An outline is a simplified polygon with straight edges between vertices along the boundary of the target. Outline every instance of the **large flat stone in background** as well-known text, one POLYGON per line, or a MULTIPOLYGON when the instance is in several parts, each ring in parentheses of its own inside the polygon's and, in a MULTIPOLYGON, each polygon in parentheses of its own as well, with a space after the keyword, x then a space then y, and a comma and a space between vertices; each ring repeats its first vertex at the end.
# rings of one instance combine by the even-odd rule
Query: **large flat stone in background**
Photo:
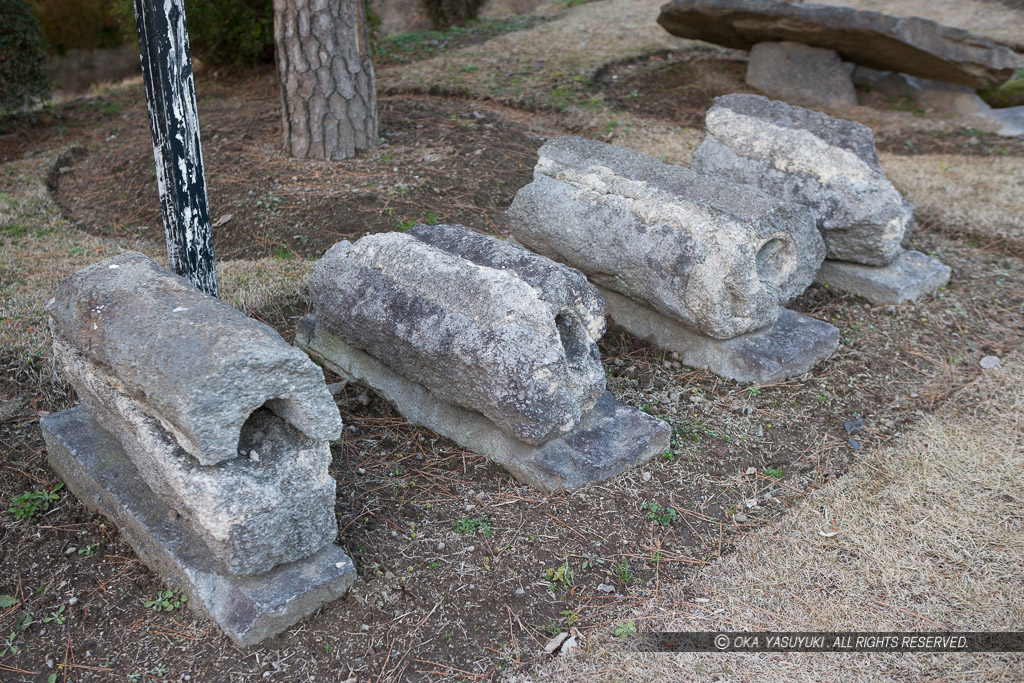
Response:
POLYGON ((399 375, 372 356, 347 344, 324 327, 311 315, 299 320, 295 343, 325 366, 352 381, 369 387, 389 401, 410 422, 424 425, 474 452, 484 455, 526 484, 542 490, 572 489, 610 478, 665 451, 670 444, 671 430, 668 424, 637 409, 621 405, 606 391, 573 431, 539 446, 531 445, 513 438, 480 413, 442 401, 424 386, 399 375))
POLYGON ((1000 84, 1012 77, 1021 60, 1013 51, 962 29, 945 26, 924 18, 890 16, 878 12, 839 7, 768 0, 675 0, 663 6, 657 22, 673 35, 746 50, 756 43, 775 41, 790 41, 834 50, 847 60, 864 66, 965 85, 976 89, 1000 84))
POLYGON ((345 594, 356 578, 355 566, 342 549, 331 544, 303 560, 277 566, 264 574, 241 577, 227 573, 182 522, 171 518, 171 511, 150 490, 116 440, 100 428, 84 409, 78 407, 44 417, 40 422, 47 448, 49 464, 65 483, 69 490, 86 506, 113 521, 143 562, 173 587, 182 589, 189 597, 188 605, 207 614, 238 646, 251 646, 284 630, 323 605, 345 594))
POLYGON ((710 338, 610 290, 600 289, 607 302, 607 315, 635 336, 678 353, 683 363, 691 367, 704 368, 727 379, 758 384, 769 384, 802 374, 835 351, 839 340, 839 330, 832 325, 783 308, 776 322, 770 327, 725 340, 710 338))
POLYGON ((951 268, 935 258, 917 251, 907 250, 897 260, 888 266, 878 267, 839 261, 825 260, 816 277, 816 283, 826 283, 840 290, 861 295, 876 305, 896 305, 908 301, 914 301, 941 288, 948 283, 951 273, 951 268))

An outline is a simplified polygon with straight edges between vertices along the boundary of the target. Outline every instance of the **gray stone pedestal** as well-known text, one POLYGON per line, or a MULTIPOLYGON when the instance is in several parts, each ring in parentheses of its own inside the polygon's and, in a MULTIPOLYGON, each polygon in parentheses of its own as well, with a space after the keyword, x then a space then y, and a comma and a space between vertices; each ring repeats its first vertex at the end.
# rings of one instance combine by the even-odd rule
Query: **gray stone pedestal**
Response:
POLYGON ((777 320, 771 327, 723 340, 706 336, 610 290, 599 288, 606 301, 606 314, 633 335, 678 353, 683 363, 692 367, 705 368, 720 376, 738 381, 759 384, 768 384, 802 374, 836 350, 840 331, 832 325, 783 308, 777 320))
POLYGON ((142 561, 173 587, 183 590, 189 597, 188 605, 207 614, 238 646, 251 646, 284 630, 326 603, 344 595, 357 577, 353 563, 342 549, 330 544, 306 558, 278 566, 261 574, 242 576, 229 573, 217 562, 202 540, 194 536, 147 485, 117 439, 100 428, 84 409, 78 407, 44 417, 40 423, 47 446, 49 464, 79 501, 113 521, 142 561))
POLYGON ((372 356, 346 343, 318 323, 315 314, 299 320, 295 344, 328 368, 354 382, 370 388, 390 402, 408 421, 426 426, 469 450, 487 457, 525 483, 541 490, 573 489, 612 477, 665 451, 670 445, 671 429, 668 424, 637 409, 621 405, 606 391, 573 431, 538 446, 528 444, 509 435, 480 413, 442 401, 427 388, 396 373, 372 356))
POLYGON ((935 258, 914 250, 906 250, 894 262, 886 266, 871 266, 843 261, 825 260, 814 279, 816 283, 828 285, 842 291, 863 296, 876 305, 896 305, 909 301, 914 301, 941 288, 948 283, 951 273, 951 268, 935 258))

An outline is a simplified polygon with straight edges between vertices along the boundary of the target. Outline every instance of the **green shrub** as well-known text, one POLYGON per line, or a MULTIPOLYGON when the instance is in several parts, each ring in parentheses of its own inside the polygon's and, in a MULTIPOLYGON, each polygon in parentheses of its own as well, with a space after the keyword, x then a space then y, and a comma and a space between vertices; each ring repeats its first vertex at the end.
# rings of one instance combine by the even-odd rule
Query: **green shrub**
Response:
POLYGON ((50 95, 50 83, 46 68, 47 56, 39 22, 25 0, 0 0, 0 110, 15 110, 30 104, 37 99, 44 99, 50 95))
POLYGON ((39 20, 43 36, 51 54, 65 54, 69 49, 113 48, 123 43, 125 35, 118 17, 114 11, 116 0, 31 0, 34 11, 39 20))
MULTIPOLYGON (((185 0, 184 4, 191 51, 193 56, 211 65, 247 65, 274 61, 273 9, 271 0, 257 0, 253 2, 239 2, 235 0, 185 0)), ((132 0, 117 0, 114 11, 127 35, 136 36, 132 0)))
POLYGON ((427 14, 435 29, 443 29, 453 25, 460 24, 476 17, 483 0, 420 0, 427 14))

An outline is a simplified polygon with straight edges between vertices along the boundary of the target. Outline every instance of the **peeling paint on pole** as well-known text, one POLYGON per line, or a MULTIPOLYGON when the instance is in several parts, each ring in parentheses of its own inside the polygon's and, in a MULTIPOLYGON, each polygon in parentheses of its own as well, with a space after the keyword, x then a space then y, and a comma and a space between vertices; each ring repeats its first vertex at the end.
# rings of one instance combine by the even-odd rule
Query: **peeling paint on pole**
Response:
POLYGON ((218 292, 193 77, 183 0, 133 0, 152 136, 158 186, 170 269, 189 280, 205 293, 217 296, 218 292))

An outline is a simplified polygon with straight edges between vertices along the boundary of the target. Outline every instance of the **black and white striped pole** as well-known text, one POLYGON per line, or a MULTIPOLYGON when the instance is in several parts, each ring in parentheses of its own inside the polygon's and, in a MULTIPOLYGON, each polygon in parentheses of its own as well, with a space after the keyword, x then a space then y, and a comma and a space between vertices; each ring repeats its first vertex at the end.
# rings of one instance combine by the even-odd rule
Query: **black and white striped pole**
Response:
POLYGON ((218 293, 212 239, 189 43, 182 0, 134 0, 134 9, 152 138, 169 265, 172 271, 188 279, 202 291, 216 297, 218 293))

